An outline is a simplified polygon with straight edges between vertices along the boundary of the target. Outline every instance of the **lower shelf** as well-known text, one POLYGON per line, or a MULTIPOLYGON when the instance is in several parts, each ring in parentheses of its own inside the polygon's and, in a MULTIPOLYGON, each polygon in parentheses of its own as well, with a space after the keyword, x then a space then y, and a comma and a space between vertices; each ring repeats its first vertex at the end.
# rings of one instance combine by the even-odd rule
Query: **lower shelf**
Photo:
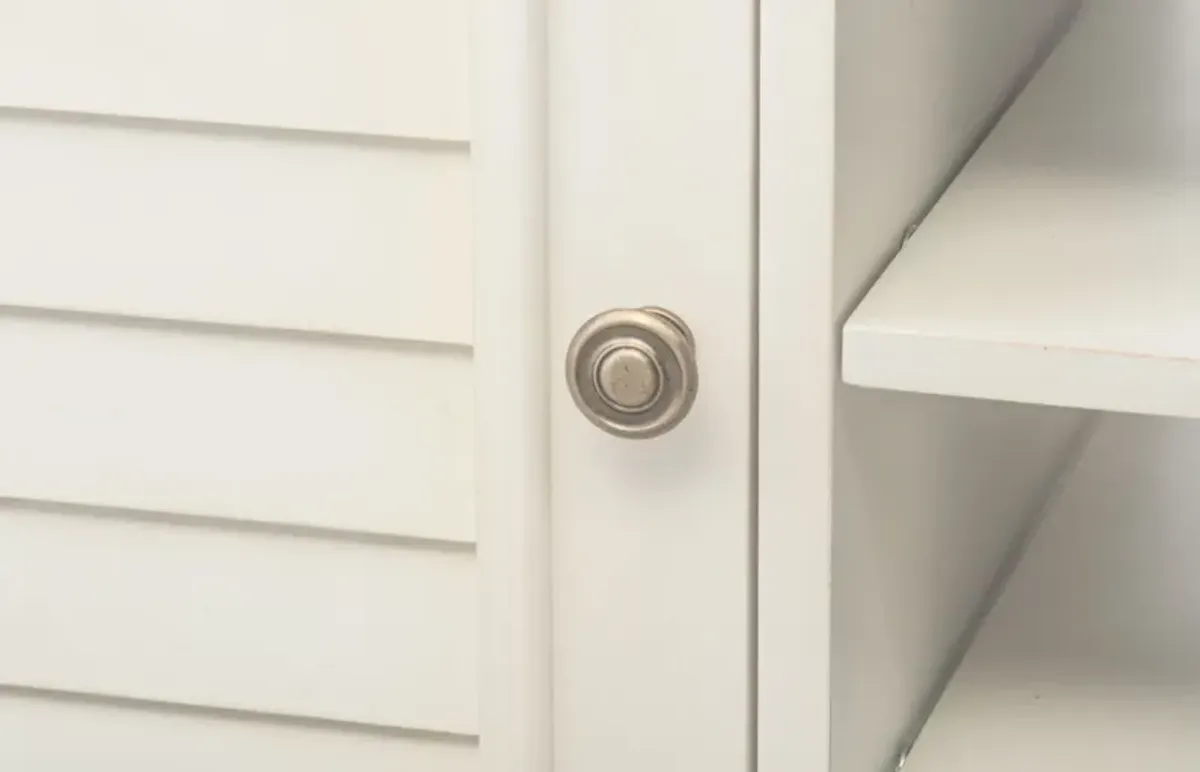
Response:
POLYGON ((905 772, 1012 772, 1115 771, 1192 772, 1200 767, 1200 539, 1200 423, 1114 416, 1105 420, 988 618, 909 757, 905 772))

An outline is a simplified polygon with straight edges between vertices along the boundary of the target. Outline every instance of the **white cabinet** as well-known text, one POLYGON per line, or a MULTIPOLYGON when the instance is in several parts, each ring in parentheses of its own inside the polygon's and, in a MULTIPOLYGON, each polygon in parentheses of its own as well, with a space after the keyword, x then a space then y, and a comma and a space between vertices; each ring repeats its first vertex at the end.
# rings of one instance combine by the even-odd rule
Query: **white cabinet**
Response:
POLYGON ((483 772, 824 772, 1191 769, 1200 746, 1194 548, 1197 316, 1189 254, 1200 239, 1197 13, 1189 0, 912 0, 305 0, 0 0, 0 768, 36 772, 112 769, 483 772), (607 433, 567 387, 574 378, 611 420, 636 425, 674 396, 694 363, 698 389, 684 420, 652 440, 607 433), (583 364, 564 361, 587 320, 620 308, 611 346, 583 364))

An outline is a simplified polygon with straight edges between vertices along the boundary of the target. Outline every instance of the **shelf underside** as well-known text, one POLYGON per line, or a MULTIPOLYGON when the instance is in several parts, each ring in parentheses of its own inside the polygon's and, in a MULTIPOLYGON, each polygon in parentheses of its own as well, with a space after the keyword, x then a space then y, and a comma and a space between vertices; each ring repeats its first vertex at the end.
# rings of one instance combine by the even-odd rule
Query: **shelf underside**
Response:
POLYGON ((1193 468, 1200 455, 1200 424, 1157 418, 1113 416, 1106 418, 1015 571, 921 735, 905 767, 906 772, 1012 772, 1117 771, 1193 772, 1200 767, 1200 560, 1199 476, 1193 468))
POLYGON ((871 387, 1148 414, 1200 417, 1200 4, 1191 0, 1094 0, 849 319, 844 329, 843 376, 848 383, 871 387))

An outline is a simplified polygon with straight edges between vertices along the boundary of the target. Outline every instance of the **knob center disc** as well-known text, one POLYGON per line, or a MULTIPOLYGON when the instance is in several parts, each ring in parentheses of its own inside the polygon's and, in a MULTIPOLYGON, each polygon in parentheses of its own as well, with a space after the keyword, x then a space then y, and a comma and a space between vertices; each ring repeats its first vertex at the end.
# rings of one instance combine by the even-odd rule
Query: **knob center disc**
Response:
POLYGON ((614 347, 599 358, 595 370, 595 383, 600 396, 614 408, 626 412, 636 412, 644 410, 653 405, 662 388, 662 373, 653 360, 653 353, 645 350, 631 341, 614 347))

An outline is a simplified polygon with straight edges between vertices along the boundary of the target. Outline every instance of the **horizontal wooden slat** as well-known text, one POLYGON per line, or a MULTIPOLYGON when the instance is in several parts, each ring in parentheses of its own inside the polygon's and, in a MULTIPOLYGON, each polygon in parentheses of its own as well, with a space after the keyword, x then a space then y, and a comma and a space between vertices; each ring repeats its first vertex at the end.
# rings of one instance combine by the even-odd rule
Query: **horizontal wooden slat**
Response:
POLYGON ((171 131, 148 125, 0 113, 0 304, 45 307, 469 344, 471 335, 470 162, 464 151, 398 146, 381 141, 353 144, 296 136, 254 136, 235 132, 171 131))
POLYGON ((459 541, 473 541, 472 466, 472 374, 469 356, 461 352, 370 345, 92 323, 0 314, 0 498, 36 499, 459 541))
POLYGON ((464 140, 468 133, 468 18, 465 0, 83 0, 0 0, 0 104, 61 110, 417 137, 464 140))
POLYGON ((402 769, 417 772, 473 772, 479 769, 477 748, 469 744, 429 739, 373 735, 309 726, 292 726, 67 702, 0 692, 0 769, 16 772, 83 772, 87 770, 122 772, 261 772, 279 770, 290 772, 394 772, 402 769))
POLYGON ((4 684, 399 727, 473 734, 476 727, 476 573, 471 553, 399 548, 118 519, 68 516, 0 507, 0 684, 4 684))

